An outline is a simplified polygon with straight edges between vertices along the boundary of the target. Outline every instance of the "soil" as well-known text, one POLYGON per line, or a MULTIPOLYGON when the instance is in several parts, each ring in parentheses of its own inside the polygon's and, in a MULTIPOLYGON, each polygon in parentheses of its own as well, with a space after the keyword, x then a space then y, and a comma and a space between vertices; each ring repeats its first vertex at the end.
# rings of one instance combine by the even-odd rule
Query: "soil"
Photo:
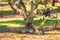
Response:
POLYGON ((24 34, 12 33, 0 33, 0 40, 60 40, 60 35, 43 35, 45 36, 41 35, 36 35, 28 34, 24 34))
POLYGON ((43 35, 40 33, 41 34, 34 33, 30 34, 32 33, 24 33, 26 34, 20 33, 20 28, 3 28, 1 29, 0 30, 0 40, 60 40, 60 31, 58 30, 48 31, 46 32, 45 30, 45 35, 43 35), (18 31, 19 31, 19 32, 18 33, 18 31))
MULTIPOLYGON (((38 35, 34 33, 30 34, 30 33, 21 34, 20 32, 20 28, 1 28, 0 31, 0 40, 60 40, 60 30, 54 30, 45 32, 45 35, 41 35, 41 31, 40 34, 38 34, 38 35)), ((0 18, 0 19, 5 18, 22 18, 22 16, 21 15, 13 14, 15 13, 9 14, 11 13, 7 14, 8 13, 5 14, 1 13, 0 18)), ((11 8, 7 6, 6 8, 8 11, 8 8, 11 8)), ((0 10, 2 10, 2 7, 0 7, 0 10)), ((3 10, 6 10, 4 8, 6 7, 3 7, 3 10)))

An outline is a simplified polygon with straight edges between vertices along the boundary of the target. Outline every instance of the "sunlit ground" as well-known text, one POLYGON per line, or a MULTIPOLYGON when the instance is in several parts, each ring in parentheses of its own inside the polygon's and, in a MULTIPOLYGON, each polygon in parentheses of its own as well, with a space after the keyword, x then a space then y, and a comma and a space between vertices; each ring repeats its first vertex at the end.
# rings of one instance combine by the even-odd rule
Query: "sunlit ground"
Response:
MULTIPOLYGON (((0 28, 3 28, 4 26, 11 27, 24 27, 24 20, 13 20, 9 21, 8 19, 8 21, 4 21, 0 22, 0 28)), ((51 25, 54 26, 52 25, 58 21, 59 20, 53 20, 49 19, 51 20, 47 19, 45 23, 45 25, 51 25)), ((33 22, 33 23, 35 26, 40 25, 40 23, 44 20, 40 19, 35 19, 33 22)))
MULTIPOLYGON (((39 35, 35 34, 36 35, 32 34, 26 34, 14 33, 6 32, 0 33, 0 40, 60 40, 60 31, 58 29, 57 31, 55 30, 51 31, 48 31, 48 33, 44 35, 40 35, 39 33, 39 35), (49 33, 50 33, 50 34, 49 35, 49 33), (47 34, 48 34, 48 35, 47 36, 47 34)), ((24 23, 23 19, 21 20, 16 20, 18 19, 14 20, 9 20, 5 21, 6 19, 4 21, 0 21, 0 29, 1 27, 0 32, 1 30, 2 29, 2 31, 6 31, 8 30, 4 29, 3 28, 11 28, 24 27, 24 23)), ((3 7, 3 4, 0 9, 1 14, 2 12, 5 13, 5 12, 8 13, 8 14, 13 12, 13 10, 10 10, 12 9, 8 6, 3 7), (8 10, 8 8, 9 8, 9 9, 8 10)), ((55 23, 59 20, 60 22, 60 19, 47 19, 47 20, 44 25, 50 25, 54 26, 55 23)), ((33 25, 34 23, 34 26, 38 27, 38 24, 40 27, 40 23, 44 20, 41 19, 40 21, 40 18, 34 18, 33 25)), ((51 11, 54 11, 55 12, 60 10, 60 5, 59 7, 60 4, 57 3, 57 6, 54 7, 50 6, 51 11)), ((46 8, 43 6, 38 7, 39 10, 44 10, 46 8)), ((28 13, 30 10, 31 9, 27 9, 28 13)), ((12 31, 16 30, 14 29, 15 30, 10 30, 12 31)), ((27 7, 28 7, 28 6, 27 5, 27 7)), ((0 20, 1 20, 1 19, 0 18, 0 20)), ((20 31, 19 30, 19 32, 20 32, 20 31)))

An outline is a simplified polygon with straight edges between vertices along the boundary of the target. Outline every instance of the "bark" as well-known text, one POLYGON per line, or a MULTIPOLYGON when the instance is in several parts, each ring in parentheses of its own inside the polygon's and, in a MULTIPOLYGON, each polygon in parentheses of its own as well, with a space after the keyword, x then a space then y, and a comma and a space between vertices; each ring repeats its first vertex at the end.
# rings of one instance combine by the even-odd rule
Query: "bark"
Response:
MULTIPOLYGON (((19 14, 20 12, 17 7, 12 5, 11 0, 8 0, 8 2, 10 6, 13 10, 14 12, 19 14)), ((14 0, 12 0, 12 1, 13 1, 14 0)))
POLYGON ((25 22, 25 28, 28 29, 29 29, 29 31, 25 30, 26 32, 30 32, 34 33, 35 31, 35 29, 33 27, 33 18, 31 17, 29 17, 24 20, 25 22), (31 30, 33 31, 30 31, 31 30))
POLYGON ((11 0, 8 0, 8 2, 11 8, 15 11, 17 10, 12 6, 12 5, 10 1, 11 0))
MULTIPOLYGON (((27 15, 25 6, 23 4, 24 8, 23 6, 24 10, 23 11, 25 12, 22 12, 22 15, 24 19, 25 24, 25 28, 29 29, 33 29, 35 31, 33 27, 33 11, 30 11, 32 12, 27 15)), ((10 2, 11 1, 8 1, 12 9, 16 12, 17 12, 17 8, 14 7, 10 2)), ((23 30, 26 31, 26 30, 27 29, 23 30)), ((19 10, 18 11, 19 13, 19 10)))
POLYGON ((28 17, 24 20, 25 22, 25 27, 29 29, 32 29, 33 27, 33 23, 32 25, 33 21, 33 18, 32 17, 28 17))

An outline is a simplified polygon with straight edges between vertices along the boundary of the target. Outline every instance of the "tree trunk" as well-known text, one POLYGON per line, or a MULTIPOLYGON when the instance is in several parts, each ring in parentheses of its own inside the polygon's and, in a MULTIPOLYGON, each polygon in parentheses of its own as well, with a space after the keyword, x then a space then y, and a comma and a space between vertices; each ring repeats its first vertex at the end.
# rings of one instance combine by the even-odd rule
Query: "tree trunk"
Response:
POLYGON ((25 27, 29 29, 32 29, 33 27, 33 23, 32 25, 33 21, 33 18, 32 17, 28 17, 24 20, 25 22, 25 27))
POLYGON ((34 33, 35 31, 35 29, 33 27, 33 18, 31 17, 29 17, 24 20, 25 22, 25 29, 26 27, 25 32, 27 32, 34 33), (28 28, 28 32, 27 30, 28 28))
MULTIPOLYGON (((22 30, 24 33, 28 31, 29 32, 30 30, 34 30, 35 31, 33 27, 33 13, 34 13, 34 10, 31 8, 31 12, 27 14, 27 12, 26 12, 26 7, 24 5, 21 5, 24 8, 23 11, 21 15, 23 16, 24 19, 24 22, 25 22, 25 29, 24 30, 22 30), (29 29, 27 30, 27 29, 29 29), (29 30, 29 31, 28 30, 29 30)), ((15 12, 17 12, 16 10, 18 10, 18 12, 20 12, 20 10, 18 10, 19 8, 17 7, 16 9, 12 4, 12 3, 10 3, 11 1, 8 1, 12 9, 14 10, 15 12)))

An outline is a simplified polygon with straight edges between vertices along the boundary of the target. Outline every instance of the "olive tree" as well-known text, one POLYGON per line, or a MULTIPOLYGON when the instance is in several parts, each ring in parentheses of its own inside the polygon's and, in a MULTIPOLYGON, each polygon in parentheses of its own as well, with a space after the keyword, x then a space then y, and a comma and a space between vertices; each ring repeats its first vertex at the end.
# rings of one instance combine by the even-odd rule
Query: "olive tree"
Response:
MULTIPOLYGON (((36 14, 37 9, 41 1, 40 0, 36 1, 38 0, 28 0, 30 1, 24 0, 8 0, 8 2, 13 10, 17 13, 21 14, 24 20, 25 26, 25 28, 31 30, 29 29, 33 29, 34 32, 35 30, 33 27, 33 21, 34 17, 36 14), (28 4, 25 4, 25 1, 29 3, 30 9, 32 11, 28 12, 27 13, 27 9, 26 5, 28 4)), ((46 0, 44 0, 44 4, 46 8, 46 0)), ((25 29, 24 31, 26 31, 25 29)))
POLYGON ((33 0, 25 1, 27 0, 23 1, 25 0, 8 0, 8 2, 13 10, 16 12, 21 14, 24 20, 25 24, 25 28, 28 29, 33 29, 35 31, 33 27, 33 21, 34 17, 36 14, 36 10, 38 6, 38 4, 37 0, 33 0), (27 12, 27 8, 25 3, 23 2, 26 2, 24 1, 29 2, 29 4, 31 11, 29 12, 27 12), (36 4, 36 2, 37 2, 37 3, 36 4), (37 5, 37 6, 36 7, 36 5, 37 5))

